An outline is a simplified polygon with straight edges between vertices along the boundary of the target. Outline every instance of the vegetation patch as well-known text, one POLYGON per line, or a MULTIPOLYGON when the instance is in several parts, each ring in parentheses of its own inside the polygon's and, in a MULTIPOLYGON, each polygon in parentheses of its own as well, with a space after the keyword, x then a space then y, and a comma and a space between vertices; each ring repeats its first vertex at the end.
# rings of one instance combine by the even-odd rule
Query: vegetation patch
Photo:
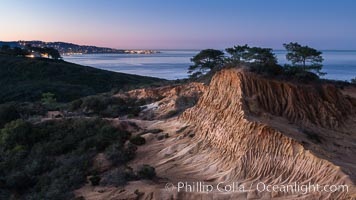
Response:
POLYGON ((43 58, 28 58, 5 55, 0 55, 0 104, 11 101, 18 101, 22 102, 29 101, 41 101, 44 93, 52 93, 58 102, 68 102, 82 97, 110 91, 115 89, 117 90, 121 89, 126 90, 154 84, 163 80, 161 79, 106 71, 90 67, 83 66, 59 60, 55 60, 43 58))
POLYGON ((354 84, 356 84, 356 77, 352 79, 351 78, 351 83, 354 84))
POLYGON ((139 116, 139 113, 144 109, 143 106, 150 100, 141 99, 113 97, 115 96, 102 94, 103 95, 98 95, 90 96, 80 99, 74 101, 69 104, 68 109, 72 111, 80 112, 89 115, 94 115, 102 117, 108 117, 113 118, 122 116, 127 115, 128 118, 131 118, 139 116))
POLYGON ((149 165, 144 165, 140 166, 137 172, 137 176, 141 179, 152 179, 157 176, 156 175, 155 168, 149 165))
MULTIPOLYGON (((108 122, 98 119, 73 119, 48 121, 34 125, 20 119, 8 123, 0 130, 0 181, 1 185, 0 190, 1 199, 8 199, 12 198, 25 199, 69 199, 73 198, 72 191, 78 188, 85 183, 87 176, 95 177, 91 169, 92 165, 92 160, 97 153, 106 151, 115 145, 116 154, 124 155, 125 159, 121 159, 117 164, 122 165, 132 158, 135 150, 131 148, 126 148, 124 144, 130 137, 130 133, 113 127, 108 122)), ((93 178, 89 181, 94 185, 101 181, 97 178, 93 178)))
POLYGON ((213 74, 221 69, 240 66, 241 67, 245 67, 250 71, 267 76, 276 76, 287 80, 308 81, 314 81, 319 79, 319 77, 324 75, 327 73, 322 72, 323 62, 322 52, 308 46, 303 46, 297 43, 291 42, 283 45, 287 51, 286 59, 292 63, 283 66, 279 65, 276 57, 271 48, 253 47, 247 45, 239 45, 225 49, 228 55, 226 57, 223 51, 211 49, 206 49, 201 51, 190 60, 194 63, 189 69, 190 78, 197 80, 204 80, 204 77, 211 78, 213 74))
POLYGON ((138 135, 137 136, 133 136, 130 140, 131 143, 137 145, 144 145, 146 142, 145 138, 142 137, 138 135))
POLYGON ((163 132, 163 130, 161 129, 149 129, 151 130, 146 130, 141 133, 141 135, 148 133, 157 134, 163 132))

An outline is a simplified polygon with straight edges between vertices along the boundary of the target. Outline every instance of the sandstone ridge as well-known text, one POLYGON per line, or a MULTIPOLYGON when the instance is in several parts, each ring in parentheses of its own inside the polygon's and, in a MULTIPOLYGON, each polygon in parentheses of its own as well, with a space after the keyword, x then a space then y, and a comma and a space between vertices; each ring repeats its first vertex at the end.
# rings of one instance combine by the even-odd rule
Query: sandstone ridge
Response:
MULTIPOLYGON (((354 99, 344 96, 338 89, 331 85, 312 86, 308 85, 297 85, 276 80, 269 80, 248 72, 234 69, 220 71, 215 75, 209 87, 195 107, 187 110, 180 116, 180 120, 191 125, 195 136, 189 148, 198 147, 190 160, 194 159, 194 155, 204 156, 206 158, 197 160, 203 167, 202 171, 212 172, 211 168, 220 169, 215 174, 209 173, 209 180, 250 182, 263 181, 276 184, 297 182, 301 184, 316 183, 320 185, 335 184, 346 184, 350 186, 350 192, 328 193, 308 193, 309 198, 336 199, 347 199, 355 197, 354 189, 355 167, 344 162, 355 163, 349 154, 356 155, 355 142, 355 132, 349 128, 355 126, 355 108, 354 99), (339 136, 339 141, 350 140, 352 144, 347 143, 335 144, 335 134, 339 136), (342 146, 347 147, 348 155, 343 152, 342 146), (343 154, 343 158, 337 158, 343 154)), ((186 159, 185 155, 174 158, 186 159)))

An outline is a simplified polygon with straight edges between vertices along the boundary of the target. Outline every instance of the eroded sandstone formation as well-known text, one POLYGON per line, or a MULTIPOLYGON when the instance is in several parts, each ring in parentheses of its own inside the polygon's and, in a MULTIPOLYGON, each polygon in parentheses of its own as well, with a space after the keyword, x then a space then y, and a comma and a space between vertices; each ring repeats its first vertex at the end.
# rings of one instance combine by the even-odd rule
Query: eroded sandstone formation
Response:
MULTIPOLYGON (((268 80, 249 73, 234 69, 222 71, 215 75, 209 87, 196 106, 183 113, 179 119, 191 125, 195 135, 190 147, 199 144, 199 148, 193 157, 201 153, 206 157, 206 161, 201 162, 203 172, 206 166, 213 166, 220 171, 210 175, 210 180, 250 182, 263 181, 276 184, 297 182, 301 184, 312 183, 321 185, 334 184, 347 184, 351 187, 349 192, 324 193, 314 193, 308 194, 308 198, 337 199, 346 199, 355 198, 354 184, 356 171, 354 160, 356 156, 356 132, 349 127, 355 127, 355 107, 351 98, 343 95, 334 87, 330 85, 313 86, 307 85, 297 85, 274 80, 268 80), (341 142, 331 148, 333 142, 337 142, 334 134, 338 135, 341 142), (306 129, 314 130, 314 132, 302 133, 306 129), (353 142, 352 145, 345 141, 343 137, 353 142), (348 146, 347 153, 342 149, 348 146), (337 158, 341 155, 345 158, 337 158)), ((175 163, 187 159, 186 154, 179 157, 175 156, 175 163)))
POLYGON ((332 85, 322 84, 303 84, 265 78, 239 69, 229 69, 218 72, 213 78, 208 88, 201 83, 193 83, 155 88, 134 90, 117 96, 130 98, 155 99, 154 103, 147 105, 139 119, 131 119, 143 130, 161 129, 162 133, 156 134, 148 133, 143 135, 148 143, 138 148, 137 157, 128 165, 134 168, 141 164, 148 164, 155 167, 158 178, 153 181, 133 181, 123 188, 86 186, 76 192, 89 200, 110 199, 231 199, 346 199, 356 199, 356 101, 354 88, 341 91, 332 85), (167 183, 177 186, 178 182, 186 182, 191 183, 202 182, 216 186, 220 183, 228 184, 237 183, 244 187, 245 191, 220 192, 215 190, 210 192, 198 191, 179 191, 176 187, 169 191, 164 187, 167 183), (302 191, 272 192, 258 190, 258 183, 281 186, 288 185, 347 185, 348 190, 333 192, 302 191), (186 110, 178 117, 161 118, 177 108, 179 98, 200 96, 196 105, 186 110), (154 117, 150 119, 143 118, 151 113, 154 117), (159 134, 165 137, 158 140, 159 134), (138 197, 137 190, 143 195, 138 197))
MULTIPOLYGON (((207 88, 204 84, 200 83, 193 82, 193 83, 178 85, 167 86, 155 88, 146 88, 133 90, 126 93, 119 93, 116 97, 130 98, 147 99, 151 99, 155 102, 147 105, 148 109, 145 109, 153 116, 149 119, 160 119, 164 118, 171 117, 170 115, 178 114, 186 108, 184 107, 190 107, 194 105, 180 105, 182 104, 186 104, 186 102, 179 103, 179 98, 183 99, 186 98, 186 101, 197 101, 194 99, 198 99, 207 88)), ((142 114, 147 116, 147 113, 143 112, 142 114)))

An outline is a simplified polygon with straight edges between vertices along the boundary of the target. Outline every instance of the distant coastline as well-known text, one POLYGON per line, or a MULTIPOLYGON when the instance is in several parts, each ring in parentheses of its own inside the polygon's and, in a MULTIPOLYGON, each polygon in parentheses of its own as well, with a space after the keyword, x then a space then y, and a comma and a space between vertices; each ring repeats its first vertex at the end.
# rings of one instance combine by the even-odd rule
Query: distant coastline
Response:
MULTIPOLYGON (((188 67, 192 64, 190 59, 200 51, 194 50, 165 50, 159 49, 160 54, 151 54, 147 55, 139 54, 105 54, 90 54, 66 56, 62 57, 65 61, 106 70, 131 74, 143 75, 171 80, 188 78, 188 67)), ((356 73, 356 51, 323 51, 324 61, 324 71, 328 74, 321 78, 333 80, 348 81, 355 77, 356 73)), ((275 51, 277 58, 279 64, 283 65, 287 63, 285 55, 285 51, 275 51)))
POLYGON ((97 54, 153 54, 160 53, 160 51, 155 50, 139 49, 135 50, 123 49, 118 49, 105 47, 101 47, 85 45, 80 45, 71 43, 61 42, 55 42, 33 41, 25 41, 19 40, 21 41, 11 41, 7 42, 3 41, 0 41, 0 46, 7 45, 11 47, 17 47, 24 48, 29 45, 33 47, 41 47, 39 48, 49 47, 54 48, 59 51, 60 55, 64 55, 97 54))

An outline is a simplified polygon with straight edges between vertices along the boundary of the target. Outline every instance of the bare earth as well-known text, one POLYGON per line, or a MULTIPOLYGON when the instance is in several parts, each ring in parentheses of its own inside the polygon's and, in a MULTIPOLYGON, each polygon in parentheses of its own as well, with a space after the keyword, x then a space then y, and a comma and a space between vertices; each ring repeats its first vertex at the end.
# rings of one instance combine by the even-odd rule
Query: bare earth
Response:
MULTIPOLYGON (((130 121, 136 123, 140 129, 132 130, 135 134, 141 134, 142 130, 163 129, 160 133, 145 133, 146 144, 138 148, 136 158, 128 164, 134 169, 143 164, 148 164, 155 167, 157 176, 154 180, 133 181, 124 187, 102 186, 93 187, 89 183, 76 191, 75 194, 89 200, 148 199, 344 199, 356 199, 356 89, 351 87, 341 91, 331 85, 316 86, 310 85, 296 85, 275 80, 269 80, 241 70, 229 69, 217 73, 208 87, 198 83, 152 89, 135 90, 125 94, 117 94, 117 96, 134 96, 142 98, 161 96, 160 100, 148 106, 137 119, 108 119, 117 124, 130 121), (261 191, 261 183, 268 185, 305 185, 309 184, 328 185, 347 185, 349 191, 315 191, 301 192, 261 191), (167 113, 178 108, 177 99, 181 96, 194 96, 200 96, 198 103, 177 116, 167 117, 167 113), (214 186, 212 191, 201 190, 198 186, 191 190, 184 188, 177 188, 179 182, 190 184, 201 183, 214 186), (216 188, 237 183, 235 191, 220 191, 216 188), (166 136, 159 141, 159 135, 166 136)), ((95 164, 103 171, 112 170, 110 164, 103 155, 98 155, 95 164)))

